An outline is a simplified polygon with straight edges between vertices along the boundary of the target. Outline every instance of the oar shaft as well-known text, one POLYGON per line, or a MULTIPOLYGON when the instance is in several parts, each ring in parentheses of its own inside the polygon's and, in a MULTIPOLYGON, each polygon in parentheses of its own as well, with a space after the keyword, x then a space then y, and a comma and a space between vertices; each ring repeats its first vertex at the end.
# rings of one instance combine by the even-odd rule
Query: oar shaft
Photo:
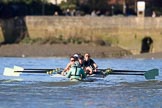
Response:
POLYGON ((34 69, 30 68, 26 68, 23 70, 48 70, 46 71, 51 70, 55 70, 53 69, 40 69, 42 68, 38 69, 40 68, 34 69))
POLYGON ((114 72, 145 72, 147 71, 139 70, 111 70, 114 72))
POLYGON ((46 70, 31 70, 33 69, 29 70, 20 70, 22 71, 16 70, 13 72, 17 73, 44 73, 51 74, 56 73, 60 74, 62 71, 62 69, 60 68, 56 69, 46 70))
POLYGON ((109 69, 97 69, 100 71, 107 71, 108 70, 114 72, 145 72, 147 71, 139 70, 115 70, 111 69, 113 70, 109 69))
POLYGON ((41 70, 43 71, 39 70, 41 71, 31 71, 25 70, 23 71, 14 71, 14 72, 27 73, 47 73, 49 71, 43 70, 45 71, 41 70))
POLYGON ((108 74, 115 75, 144 75, 144 73, 123 73, 117 72, 113 72, 108 74))
MULTIPOLYGON (((144 72, 139 72, 141 73, 137 72, 132 72, 134 73, 130 72, 132 73, 124 72, 113 72, 113 71, 107 74, 108 75, 144 75, 144 72)), ((98 72, 94 72, 94 74, 101 75, 105 75, 104 72, 100 71, 96 71, 98 72)))

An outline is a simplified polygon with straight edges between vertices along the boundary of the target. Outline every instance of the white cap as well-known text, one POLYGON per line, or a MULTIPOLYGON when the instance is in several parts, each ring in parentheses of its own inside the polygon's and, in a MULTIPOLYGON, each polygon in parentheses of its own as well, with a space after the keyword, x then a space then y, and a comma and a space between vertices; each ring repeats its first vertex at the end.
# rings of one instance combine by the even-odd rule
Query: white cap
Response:
POLYGON ((78 58, 80 56, 78 54, 74 54, 73 56, 78 58))

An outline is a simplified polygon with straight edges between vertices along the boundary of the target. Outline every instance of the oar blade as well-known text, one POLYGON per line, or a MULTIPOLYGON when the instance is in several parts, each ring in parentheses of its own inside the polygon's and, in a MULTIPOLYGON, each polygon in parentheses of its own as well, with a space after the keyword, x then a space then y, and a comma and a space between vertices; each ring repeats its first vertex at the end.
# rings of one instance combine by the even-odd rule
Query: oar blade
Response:
POLYGON ((117 75, 144 75, 144 76, 147 80, 154 79, 155 79, 155 77, 159 75, 159 69, 153 68, 155 69, 153 69, 146 71, 141 71, 137 70, 139 71, 133 70, 117 70, 107 69, 103 70, 105 75, 110 75, 108 74, 117 75))
POLYGON ((14 69, 6 67, 4 70, 3 75, 6 76, 20 76, 21 73, 16 73, 15 74, 14 69))
POLYGON ((149 80, 150 79, 155 79, 155 76, 159 76, 159 69, 152 69, 150 70, 145 72, 144 74, 145 78, 149 80))
POLYGON ((22 67, 14 65, 16 66, 13 67, 14 71, 23 71, 25 69, 22 67))

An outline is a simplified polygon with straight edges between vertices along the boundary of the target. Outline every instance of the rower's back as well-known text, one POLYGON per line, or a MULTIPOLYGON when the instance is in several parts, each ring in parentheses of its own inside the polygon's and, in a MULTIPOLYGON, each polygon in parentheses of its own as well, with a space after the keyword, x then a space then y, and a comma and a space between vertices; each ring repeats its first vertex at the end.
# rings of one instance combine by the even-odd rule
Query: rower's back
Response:
POLYGON ((71 79, 72 80, 81 80, 85 78, 86 78, 86 74, 82 68, 80 66, 79 62, 75 62, 73 66, 72 64, 72 66, 66 76, 66 77, 71 79))

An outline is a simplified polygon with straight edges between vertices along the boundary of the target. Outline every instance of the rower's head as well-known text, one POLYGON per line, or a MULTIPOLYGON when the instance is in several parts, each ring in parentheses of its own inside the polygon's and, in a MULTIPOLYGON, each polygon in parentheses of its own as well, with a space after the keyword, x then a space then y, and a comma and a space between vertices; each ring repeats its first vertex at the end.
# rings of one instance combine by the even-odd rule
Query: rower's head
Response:
POLYGON ((80 63, 77 61, 76 60, 72 66, 73 67, 80 67, 80 63))
POLYGON ((75 53, 73 56, 77 58, 78 58, 79 54, 75 53))
POLYGON ((71 56, 70 58, 70 62, 75 62, 75 57, 71 56))
POLYGON ((89 53, 85 53, 84 58, 86 61, 90 59, 90 54, 89 53))
POLYGON ((72 56, 76 59, 74 60, 79 60, 79 58, 81 54, 80 53, 76 53, 72 56))
POLYGON ((79 63, 82 64, 84 59, 84 56, 83 55, 79 55, 78 58, 79 63))

